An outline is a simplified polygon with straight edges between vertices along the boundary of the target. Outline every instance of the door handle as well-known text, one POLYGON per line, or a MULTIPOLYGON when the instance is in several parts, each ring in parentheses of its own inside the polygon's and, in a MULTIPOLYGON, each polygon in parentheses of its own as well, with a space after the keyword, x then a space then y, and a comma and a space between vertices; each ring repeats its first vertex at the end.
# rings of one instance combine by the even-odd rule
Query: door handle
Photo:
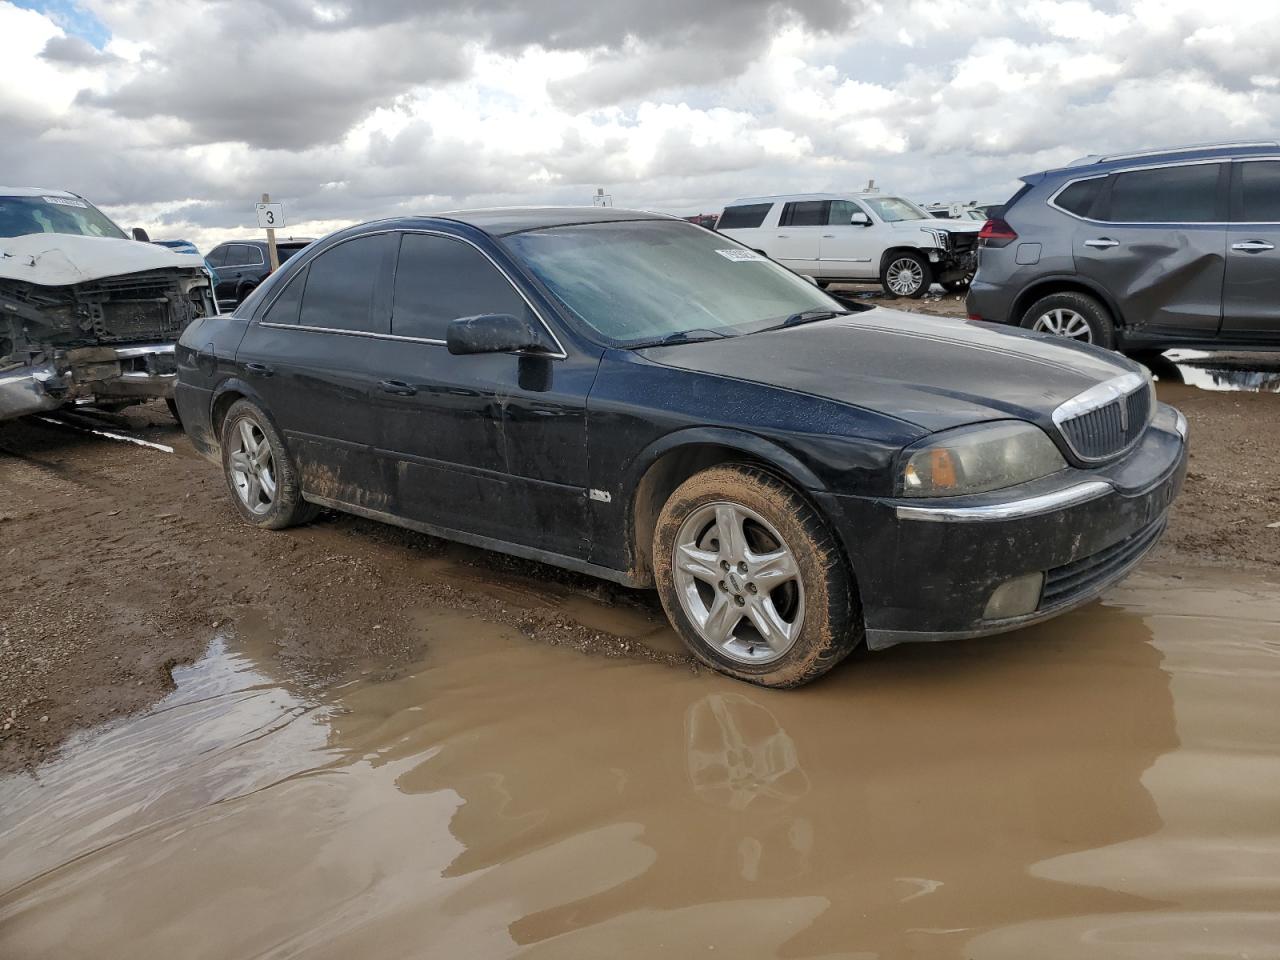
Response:
POLYGON ((1243 241, 1232 244, 1231 249, 1241 251, 1254 253, 1268 251, 1275 249, 1274 245, 1264 240, 1253 240, 1243 241))
POLYGON ((389 379, 380 381, 379 388, 384 392, 395 395, 402 396, 414 396, 418 392, 416 387, 403 381, 389 379))
POLYGON ((1097 249, 1105 249, 1118 246, 1119 242, 1111 238, 1105 237, 1083 241, 1085 246, 1097 249))
POLYGON ((830 239, 831 238, 835 238, 835 235, 831 234, 824 234, 823 233, 822 238, 830 239))
POLYGON ((252 375, 264 377, 269 377, 273 375, 274 371, 273 367, 263 363, 257 362, 245 362, 245 370, 252 375))

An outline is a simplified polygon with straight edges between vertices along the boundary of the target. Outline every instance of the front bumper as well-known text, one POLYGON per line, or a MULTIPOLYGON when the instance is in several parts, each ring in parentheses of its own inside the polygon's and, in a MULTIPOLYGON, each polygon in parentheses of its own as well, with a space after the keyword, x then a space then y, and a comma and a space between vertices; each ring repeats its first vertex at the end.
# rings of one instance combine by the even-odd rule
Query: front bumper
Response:
POLYGON ((0 373, 0 420, 56 409, 69 403, 127 402, 172 398, 176 379, 173 342, 78 348, 59 353, 51 360, 0 373))
POLYGON ((1185 419, 1164 405, 1136 449, 1106 468, 1075 471, 1004 494, 934 500, 837 498, 841 532, 859 581, 868 648, 881 649, 901 643, 965 638, 1000 633, 1052 618, 1089 602, 1130 572, 1157 543, 1186 472, 1185 419), (988 604, 1001 585, 1038 574, 1044 577, 1035 606, 1017 616, 989 619, 988 604))

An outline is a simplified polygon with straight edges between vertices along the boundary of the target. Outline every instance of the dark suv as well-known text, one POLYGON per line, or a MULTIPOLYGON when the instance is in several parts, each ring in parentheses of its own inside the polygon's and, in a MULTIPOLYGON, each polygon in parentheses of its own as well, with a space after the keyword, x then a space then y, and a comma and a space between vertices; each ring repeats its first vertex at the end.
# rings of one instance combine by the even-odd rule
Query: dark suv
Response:
MULTIPOLYGON (((219 301, 233 300, 238 304, 269 275, 270 271, 267 241, 263 240, 238 240, 221 244, 213 249, 205 260, 216 270, 217 280, 215 294, 219 301)), ((276 242, 280 264, 311 243, 311 239, 290 239, 276 242)))
POLYGON ((1129 352, 1179 347, 1280 346, 1280 143, 1272 141, 1205 145, 1082 159, 1069 166, 1023 177, 1024 186, 980 233, 979 267, 966 300, 970 317, 1007 323, 1129 352))

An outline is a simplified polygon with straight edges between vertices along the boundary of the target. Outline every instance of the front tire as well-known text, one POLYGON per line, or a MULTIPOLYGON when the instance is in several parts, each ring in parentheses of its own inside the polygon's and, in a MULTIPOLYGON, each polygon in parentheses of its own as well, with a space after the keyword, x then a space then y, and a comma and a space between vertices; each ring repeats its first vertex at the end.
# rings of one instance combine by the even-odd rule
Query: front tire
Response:
POLYGON ((281 529, 309 521, 317 515, 319 508, 303 500, 297 473, 280 434, 261 408, 249 400, 238 400, 229 410, 221 429, 221 456, 224 474, 233 503, 243 519, 251 524, 269 529, 281 529))
POLYGON ((1095 298, 1083 293, 1068 291, 1047 295, 1034 302, 1023 314, 1019 324, 1027 329, 1114 350, 1116 341, 1114 325, 1110 313, 1102 303, 1095 298))
POLYGON ((743 464, 726 464, 695 474, 676 489, 660 512, 655 533, 653 562, 657 586, 666 614, 693 654, 712 669, 762 686, 782 688, 802 685, 829 671, 862 640, 861 619, 852 578, 834 536, 818 513, 792 488, 761 469, 743 464))
POLYGON ((881 283, 885 293, 898 297, 917 299, 925 294, 932 282, 932 269, 927 259, 918 253, 903 251, 886 257, 881 272, 881 283))

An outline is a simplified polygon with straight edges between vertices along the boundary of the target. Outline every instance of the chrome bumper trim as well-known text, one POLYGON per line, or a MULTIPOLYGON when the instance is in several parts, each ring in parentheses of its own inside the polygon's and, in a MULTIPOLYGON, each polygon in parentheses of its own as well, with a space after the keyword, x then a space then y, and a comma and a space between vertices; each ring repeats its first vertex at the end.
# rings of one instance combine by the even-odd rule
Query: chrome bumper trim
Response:
POLYGON ((1050 493, 1004 503, 975 506, 919 506, 897 505, 896 516, 901 519, 941 522, 977 522, 1019 519, 1037 516, 1091 501, 1112 492, 1114 488, 1110 483, 1102 480, 1090 480, 1050 493))

